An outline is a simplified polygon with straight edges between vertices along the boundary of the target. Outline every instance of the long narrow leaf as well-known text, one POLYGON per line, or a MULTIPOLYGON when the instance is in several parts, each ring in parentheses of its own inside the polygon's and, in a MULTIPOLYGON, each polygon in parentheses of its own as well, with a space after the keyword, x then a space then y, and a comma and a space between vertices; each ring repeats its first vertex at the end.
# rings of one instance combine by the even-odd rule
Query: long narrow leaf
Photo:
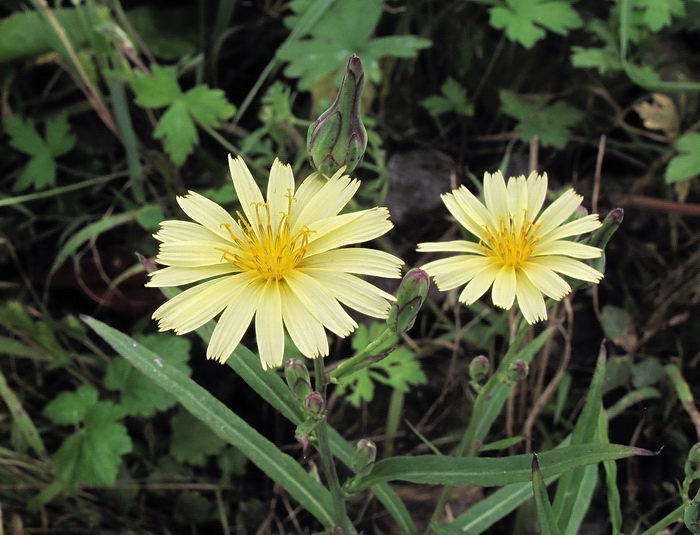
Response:
POLYGON ((562 535, 561 530, 553 513, 551 505, 548 497, 546 485, 539 466, 538 457, 535 453, 532 459, 532 484, 538 518, 542 535, 562 535))
MULTIPOLYGON (((617 484, 617 466, 615 462, 611 461, 603 461, 606 477, 607 495, 610 523, 611 521, 611 531, 612 535, 621 535, 622 518, 620 496, 617 484)), ((608 421, 602 411, 599 418, 598 433, 600 443, 609 443, 608 430, 608 421)))
MULTIPOLYGON (((377 463, 370 474, 361 478, 357 483, 357 488, 362 489, 381 481, 401 480, 416 483, 458 485, 499 486, 515 483, 531 481, 531 458, 529 454, 498 458, 452 458, 443 456, 429 455, 385 459, 377 463)), ((585 465, 637 455, 650 456, 655 454, 647 449, 611 444, 585 444, 559 448, 539 454, 540 464, 544 475, 548 477, 585 465)))
POLYGON ((82 316, 83 321, 133 365, 178 400, 187 410, 204 423, 216 434, 239 449, 255 464, 272 479, 288 491, 294 498, 326 527, 333 526, 333 508, 330 493, 304 470, 296 461, 263 436, 194 381, 174 368, 170 367, 167 362, 126 335, 90 317, 82 316))

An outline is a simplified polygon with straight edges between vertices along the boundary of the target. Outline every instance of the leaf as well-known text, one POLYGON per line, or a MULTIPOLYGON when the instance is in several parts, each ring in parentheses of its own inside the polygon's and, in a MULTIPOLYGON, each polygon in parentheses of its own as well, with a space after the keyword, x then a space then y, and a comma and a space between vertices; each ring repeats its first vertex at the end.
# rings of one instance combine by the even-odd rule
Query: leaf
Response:
POLYGON ((175 74, 172 70, 154 65, 150 74, 139 74, 132 80, 131 85, 133 90, 136 95, 136 104, 143 107, 152 108, 158 108, 168 106, 181 97, 182 93, 175 74))
POLYGON ((154 132, 154 137, 159 139, 163 138, 165 148, 175 164, 182 165, 199 140, 195 125, 187 110, 186 105, 184 101, 178 101, 171 105, 161 118, 154 132))
POLYGON ((13 192, 18 192, 23 191, 33 186, 35 190, 39 190, 56 185, 56 165, 55 161, 48 151, 31 158, 27 163, 20 173, 13 187, 13 192))
POLYGON ((654 32, 656 32, 670 25, 673 15, 681 17, 685 15, 685 6, 683 0, 635 0, 635 7, 642 9, 643 13, 642 20, 647 27, 654 32))
MULTIPOLYGON (((103 382, 107 389, 121 391, 121 405, 128 414, 150 417, 154 416, 157 412, 166 410, 174 406, 178 402, 173 397, 132 366, 128 361, 122 358, 116 358, 109 362, 103 382)), ((149 335, 137 336, 133 338, 146 347, 159 354, 172 365, 186 375, 190 375, 191 371, 187 363, 191 345, 188 339, 167 333, 160 333, 149 335)))
MULTIPOLYGON (((531 456, 527 454, 496 458, 478 458, 470 457, 456 458, 434 455, 424 455, 409 457, 395 457, 382 460, 375 464, 370 474, 357 478, 355 487, 358 491, 380 481, 405 481, 415 483, 451 485, 455 486, 472 485, 489 487, 531 481, 531 456)), ((545 478, 566 472, 575 468, 608 460, 620 459, 636 455, 653 456, 653 452, 641 448, 612 444, 585 444, 559 448, 539 454, 540 465, 545 478)))
POLYGON ((546 484, 542 475, 539 464, 537 453, 532 456, 532 483, 538 519, 541 529, 541 535, 562 535, 561 530, 554 516, 547 492, 546 484))
POLYGON ((10 145, 17 150, 31 156, 35 156, 43 154, 47 151, 45 142, 38 133, 32 119, 23 119, 17 116, 7 115, 4 120, 5 129, 10 138, 10 145))
POLYGON ((45 126, 46 143, 50 152, 53 157, 58 157, 65 154, 74 148, 77 142, 77 138, 75 134, 70 131, 70 125, 67 118, 67 115, 64 113, 47 119, 45 126))
MULTIPOLYGON (((380 382, 403 392, 408 392, 411 385, 424 384, 427 380, 413 352, 405 348, 399 348, 390 353, 387 357, 343 378, 337 389, 338 395, 344 395, 349 402, 358 408, 363 401, 370 402, 374 395, 374 382, 380 382)), ((353 337, 352 347, 357 351, 365 348, 369 342, 379 337, 386 327, 382 324, 374 323, 369 329, 362 325, 358 329, 353 337)), ((397 338, 390 340, 385 348, 378 348, 377 353, 379 354, 390 349, 396 344, 397 338)))
POLYGON ((529 49, 546 35, 544 28, 561 35, 566 35, 569 30, 581 27, 584 22, 567 1, 529 0, 505 0, 506 6, 495 6, 489 9, 491 26, 497 29, 505 29, 506 36, 512 41, 518 42, 529 49))
POLYGON ((546 101, 526 102, 522 100, 514 93, 504 89, 500 93, 502 112, 518 120, 516 129, 525 141, 529 141, 536 136, 540 138, 540 143, 544 146, 549 146, 562 149, 566 146, 570 128, 584 116, 579 110, 559 101, 547 106, 546 101))
POLYGON ((85 413, 85 425, 75 433, 67 438, 53 457, 52 461, 58 477, 67 487, 74 488, 78 485, 112 486, 116 480, 121 462, 121 456, 132 451, 132 443, 125 426, 114 421, 122 414, 121 408, 110 402, 98 402, 89 407, 85 413))
POLYGON ((455 80, 451 77, 448 77, 441 87, 441 91, 442 95, 433 95, 421 101, 421 105, 426 108, 434 118, 445 113, 452 112, 466 116, 472 116, 474 112, 473 106, 468 100, 466 90, 455 80))
POLYGON ((172 436, 170 442, 170 454, 179 462, 200 466, 205 464, 207 456, 220 453, 225 447, 226 443, 223 439, 216 435, 203 423, 188 412, 180 410, 171 419, 172 436))
POLYGON ((171 366, 158 355, 150 351, 124 334, 93 318, 82 316, 83 321, 136 367, 176 398, 184 407, 205 424, 221 438, 234 445, 273 480, 282 486, 312 514, 327 527, 333 524, 333 508, 330 494, 327 489, 314 479, 292 458, 263 436, 194 381, 171 366))
POLYGON ((222 90, 212 89, 204 85, 199 85, 185 93, 184 98, 185 103, 190 114, 199 122, 207 126, 214 127, 218 127, 222 120, 228 119, 234 115, 236 108, 227 101, 222 90))
POLYGON ((62 392, 46 405, 42 413, 51 420, 54 424, 61 425, 76 425, 85 421, 87 413, 92 407, 98 403, 98 391, 93 387, 89 385, 83 385, 73 392, 62 392))
POLYGON ((680 154, 676 156, 670 161, 665 174, 665 182, 668 184, 696 176, 700 173, 700 133, 688 133, 681 136, 676 140, 675 147, 680 154))
MULTIPOLYGON (((383 57, 414 58, 420 49, 431 46, 431 41, 413 36, 397 36, 372 38, 382 15, 382 3, 377 0, 355 0, 351 2, 334 2, 321 15, 311 29, 307 38, 303 40, 290 40, 278 49, 277 58, 288 63, 284 72, 286 76, 299 79, 299 88, 310 91, 321 79, 333 74, 338 84, 348 58, 353 53, 358 55, 363 61, 366 79, 376 82, 382 80, 377 61, 383 57)), ((296 0, 290 3, 293 14, 285 18, 285 23, 293 29, 299 24, 303 16, 318 8, 318 4, 308 0, 296 0)))
POLYGON ((589 48, 578 46, 572 46, 572 53, 571 58, 572 66, 579 68, 595 68, 602 74, 618 71, 622 68, 619 58, 619 52, 609 47, 589 48))

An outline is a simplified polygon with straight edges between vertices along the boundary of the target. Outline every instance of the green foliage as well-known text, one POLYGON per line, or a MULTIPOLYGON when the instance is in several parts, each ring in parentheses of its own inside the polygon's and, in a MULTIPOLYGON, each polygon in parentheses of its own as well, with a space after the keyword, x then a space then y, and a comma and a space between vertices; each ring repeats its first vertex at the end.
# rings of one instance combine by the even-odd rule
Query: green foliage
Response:
MULTIPOLYGON (((125 360, 120 358, 115 358, 109 362, 104 379, 105 388, 121 392, 121 405, 128 414, 146 417, 151 417, 160 411, 167 410, 175 405, 176 401, 171 395, 164 391, 125 360)), ((160 355, 174 367, 188 376, 191 372, 187 363, 191 345, 188 339, 167 333, 160 333, 156 335, 145 335, 133 337, 141 344, 160 355)))
POLYGON ((437 117, 445 113, 452 112, 465 116, 472 116, 474 112, 473 106, 468 99, 466 89, 459 84, 454 78, 448 77, 441 87, 441 95, 433 95, 422 100, 421 104, 433 117, 437 117))
POLYGON ((164 67, 153 66, 151 75, 137 75, 132 82, 132 87, 136 95, 136 103, 142 107, 151 108, 168 107, 161 117, 154 132, 154 138, 163 139, 166 151, 177 165, 182 165, 198 143, 197 124, 205 128, 218 128, 221 122, 232 117, 236 108, 227 101, 223 92, 201 84, 183 93, 173 71, 164 67))
MULTIPOLYGON (((423 385, 427 380, 414 353, 406 348, 398 348, 389 353, 386 357, 357 372, 351 374, 343 379, 337 390, 338 394, 343 396, 354 406, 359 407, 363 401, 368 403, 374 398, 375 383, 381 383, 403 392, 408 392, 411 386, 423 385)), ((371 341, 377 339, 384 330, 384 324, 373 324, 368 328, 361 324, 353 336, 352 347, 357 351, 364 349, 371 341)))
POLYGON ((83 385, 73 392, 62 392, 44 408, 44 414, 57 425, 66 425, 77 426, 77 430, 65 439, 53 457, 52 461, 58 477, 67 488, 73 489, 80 485, 112 485, 116 480, 123 455, 131 451, 132 443, 125 426, 119 422, 124 415, 123 409, 111 402, 98 400, 98 391, 89 385, 83 385))
POLYGON ((642 21, 650 30, 655 32, 660 30, 665 27, 670 25, 674 15, 681 17, 685 15, 685 5, 683 0, 635 0, 635 7, 643 11, 642 21))
POLYGON ((497 29, 504 29, 507 37, 512 41, 517 42, 529 49, 538 41, 544 38, 547 30, 565 36, 570 30, 580 28, 583 24, 581 17, 572 7, 570 1, 564 0, 506 0, 501 4, 490 8, 490 24, 497 29))
POLYGON ((172 432, 172 438, 170 442, 170 453, 177 461, 194 465, 201 466, 205 463, 207 456, 220 453, 226 447, 226 442, 215 434, 202 422, 188 412, 181 409, 173 415, 170 421, 172 432))
POLYGON ((692 133, 683 134, 676 140, 675 147, 680 154, 676 155, 669 163, 664 176, 665 182, 668 184, 696 176, 700 173, 700 133, 692 133))
MULTIPOLYGON (((339 80, 348 57, 354 53, 363 60, 366 78, 373 82, 380 82, 381 76, 377 61, 384 57, 415 58, 419 50, 432 46, 430 40, 410 35, 398 35, 387 37, 372 38, 383 12, 382 3, 378 0, 336 0, 332 5, 319 19, 310 31, 307 39, 288 42, 278 50, 277 57, 288 63, 284 74, 292 78, 299 78, 299 85, 301 89, 309 90, 326 76, 333 75, 339 80)), ((299 21, 301 15, 307 11, 315 8, 315 0, 293 0, 289 5, 295 14, 285 18, 285 23, 293 29, 299 21)))
POLYGON ((9 144, 17 150, 29 156, 30 160, 20 172, 13 187, 14 192, 23 191, 31 187, 35 190, 40 190, 56 185, 57 158, 71 151, 77 143, 77 137, 71 132, 66 113, 46 119, 44 126, 44 137, 41 137, 37 131, 33 120, 9 115, 4 118, 4 126, 11 139, 9 144))
POLYGON ((500 94, 503 113, 512 117, 518 121, 516 129, 524 141, 529 141, 535 137, 539 137, 542 146, 549 146, 561 149, 566 145, 571 128, 580 121, 583 115, 580 110, 574 108, 563 102, 557 102, 549 106, 546 100, 539 100, 532 102, 528 102, 521 99, 514 93, 504 89, 500 94))

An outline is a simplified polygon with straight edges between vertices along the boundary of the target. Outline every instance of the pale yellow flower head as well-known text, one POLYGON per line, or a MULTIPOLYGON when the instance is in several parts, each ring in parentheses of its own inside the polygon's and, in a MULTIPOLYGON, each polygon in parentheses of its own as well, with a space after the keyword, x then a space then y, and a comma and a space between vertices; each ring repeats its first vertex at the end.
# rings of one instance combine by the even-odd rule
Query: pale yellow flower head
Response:
POLYGON ((571 288, 561 275, 594 283, 599 282, 603 275, 580 260, 601 257, 602 251, 598 248, 572 241, 571 237, 592 231, 601 226, 597 213, 569 220, 584 199, 570 188, 540 214, 547 191, 547 176, 532 172, 527 179, 523 176, 509 178, 507 185, 501 173, 484 174, 484 204, 464 186, 442 196, 443 202, 457 221, 476 237, 479 242, 463 240, 438 243, 423 243, 418 246, 420 252, 454 252, 462 254, 429 262, 421 267, 433 277, 439 289, 445 291, 466 284, 458 299, 468 305, 474 303, 490 288, 494 305, 509 310, 516 300, 526 320, 531 324, 546 319, 547 315, 543 294, 558 301, 570 292, 571 288))
POLYGON ((382 251, 348 246, 376 238, 392 228, 387 208, 376 208, 338 215, 359 188, 359 182, 339 172, 330 178, 318 173, 311 174, 297 190, 291 168, 275 160, 271 170, 265 199, 242 159, 229 157, 230 172, 242 208, 234 217, 216 203, 194 192, 177 199, 181 208, 193 221, 164 221, 155 237, 161 242, 156 262, 169 267, 153 272, 148 286, 163 287, 196 284, 159 307, 153 314, 161 330, 173 329, 178 335, 191 332, 221 313, 207 349, 207 357, 224 362, 232 353, 254 318, 259 353, 264 368, 282 365, 286 331, 302 354, 310 358, 327 356, 329 351, 325 328, 344 338, 358 326, 341 304, 373 317, 386 318, 392 296, 357 276, 368 275, 399 278, 402 260, 382 251))

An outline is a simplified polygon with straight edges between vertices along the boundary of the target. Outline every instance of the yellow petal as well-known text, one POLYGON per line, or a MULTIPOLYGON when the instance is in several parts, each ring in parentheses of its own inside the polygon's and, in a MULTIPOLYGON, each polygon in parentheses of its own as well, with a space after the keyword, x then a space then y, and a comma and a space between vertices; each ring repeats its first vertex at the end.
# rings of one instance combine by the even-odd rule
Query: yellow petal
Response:
POLYGON ((500 270, 499 266, 492 262, 482 270, 474 276, 461 293, 459 297, 460 301, 468 305, 472 304, 482 296, 489 288, 492 285, 500 270))
POLYGON ((576 242, 564 240, 555 240, 557 241, 547 242, 543 244, 537 244, 534 249, 532 256, 536 257, 538 256, 559 255, 570 256, 576 258, 596 258, 600 257, 602 253, 601 249, 576 242))
POLYGON ((538 234, 544 236, 562 224, 581 204, 583 197, 575 193, 576 192, 572 189, 566 191, 547 208, 542 213, 536 221, 539 225, 538 234))
POLYGON ((543 235, 543 242, 546 241, 555 240, 578 235, 593 231, 601 227, 601 224, 598 218, 598 214, 592 214, 564 224, 545 235, 543 235))
POLYGON ((572 290, 567 282, 553 271, 547 264, 540 264, 533 262, 527 262, 522 266, 522 270, 528 278, 540 292, 556 300, 560 300, 572 290))
POLYGON ((323 325, 304 305, 291 290, 287 284, 280 286, 282 301, 282 315, 285 326, 294 344, 305 357, 312 358, 323 357, 329 354, 328 340, 323 325))
POLYGON ((241 157, 233 158, 229 155, 229 167, 232 180, 242 208, 248 222, 254 222, 257 218, 257 214, 254 207, 256 205, 264 203, 261 191, 241 157))
POLYGON ((403 261, 391 254, 378 250, 356 247, 352 248, 333 249, 312 256, 308 256, 299 264, 298 268, 314 268, 365 275, 370 275, 391 278, 401 277, 400 270, 403 261))
POLYGON ((228 247, 217 242, 193 241, 186 242, 167 242, 161 243, 156 260, 158 263, 169 266, 186 267, 194 267, 218 264, 225 262, 224 255, 226 250, 235 251, 235 247, 228 247))
POLYGON ((187 267, 169 267, 155 271, 149 274, 151 280, 145 285, 149 287, 168 287, 184 285, 210 278, 235 273, 233 272, 241 271, 230 263, 207 266, 187 267))
POLYGON ((524 317, 530 325, 547 318, 547 312, 544 300, 540 291, 534 286, 523 272, 517 273, 516 292, 518 305, 522 312, 524 317))
POLYGON ((527 212, 529 220, 534 220, 536 216, 542 208, 547 193, 548 179, 547 173, 540 175, 533 171, 527 178, 527 212))
POLYGON ((546 256, 544 257, 537 257, 532 259, 530 263, 538 263, 564 275, 577 279, 592 282, 599 282, 604 275, 591 267, 578 260, 561 256, 546 256))
POLYGON ((306 256, 309 256, 333 249, 374 239, 384 234, 394 226, 388 219, 388 210, 383 207, 345 214, 325 219, 311 227, 310 241, 306 256))
POLYGON ((263 285, 255 317, 255 327, 258 350, 263 369, 280 366, 283 362, 284 346, 284 335, 281 298, 278 281, 272 280, 263 285))
POLYGON ((479 273, 494 264, 491 258, 480 256, 459 255, 459 256, 436 260, 423 265, 421 268, 434 278, 436 284, 441 291, 445 291, 456 287, 466 283, 479 273))
POLYGON ((366 315, 378 318, 386 318, 390 307, 389 301, 393 301, 394 297, 371 284, 355 276, 346 273, 328 272, 316 270, 305 270, 303 271, 324 286, 332 296, 345 305, 366 315))
POLYGON ((313 224, 323 219, 337 215, 346 204, 350 201, 357 191, 360 185, 359 180, 351 180, 349 176, 344 175, 334 179, 329 179, 317 193, 310 199, 303 208, 298 217, 294 222, 293 231, 313 224))
POLYGON ((502 217, 506 218, 509 216, 508 197, 507 188, 502 174, 499 170, 492 174, 485 173, 484 180, 484 195, 486 206, 490 214, 494 216, 497 220, 502 217))
POLYGON ((223 245, 230 244, 231 241, 218 233, 200 224, 186 221, 170 220, 161 222, 159 231, 153 236, 158 240, 162 242, 203 241, 216 241, 223 245))
POLYGON ((293 196, 295 186, 293 174, 291 166, 283 164, 276 158, 270 172, 267 190, 267 201, 269 205, 270 223, 272 229, 278 229, 283 214, 288 213, 289 201, 289 197, 293 196))
POLYGON ((516 275, 515 270, 512 266, 504 265, 499 271, 493 283, 492 298, 494 305, 504 309, 510 309, 514 303, 516 292, 516 275))
POLYGON ((463 185, 459 189, 447 194, 442 195, 443 202, 449 211, 462 226, 481 240, 488 239, 482 227, 492 224, 493 218, 484 205, 468 190, 463 185))
POLYGON ((483 254, 482 248, 476 243, 464 240, 452 240, 454 241, 440 242, 430 242, 418 244, 418 252, 456 252, 478 254, 483 254))

